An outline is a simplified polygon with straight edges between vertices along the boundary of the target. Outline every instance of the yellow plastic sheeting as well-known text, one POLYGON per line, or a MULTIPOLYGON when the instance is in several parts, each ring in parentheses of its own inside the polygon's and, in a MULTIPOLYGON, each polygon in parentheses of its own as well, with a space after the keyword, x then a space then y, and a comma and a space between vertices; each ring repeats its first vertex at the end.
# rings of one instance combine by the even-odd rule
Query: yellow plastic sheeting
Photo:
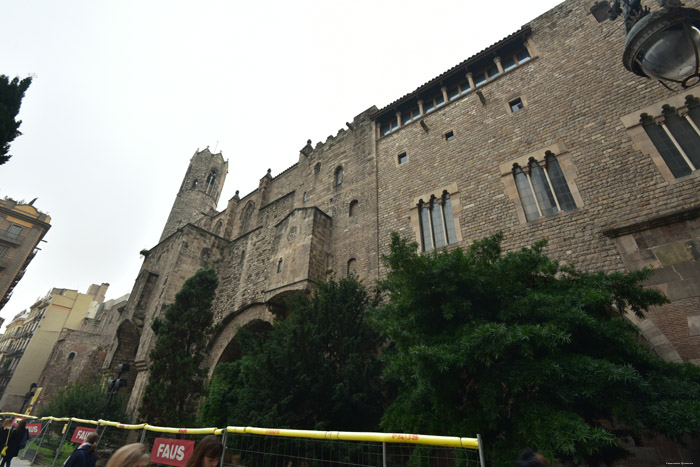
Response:
POLYGON ((11 412, 2 412, 1 411, 0 416, 7 416, 7 415, 25 418, 30 419, 37 419, 37 417, 29 415, 11 412))
POLYGON ((236 427, 230 426, 225 429, 230 433, 244 433, 288 437, 296 437, 316 439, 342 440, 349 441, 362 441, 417 444, 474 449, 478 449, 478 440, 475 438, 466 438, 398 433, 350 432, 279 429, 275 429, 251 427, 236 427))
POLYGON ((167 433, 194 434, 192 435, 207 434, 213 434, 217 431, 217 427, 205 428, 180 428, 164 427, 154 426, 146 424, 144 428, 149 431, 167 433))
POLYGON ((142 429, 146 427, 147 423, 137 424, 126 424, 104 420, 101 419, 98 421, 101 426, 110 426, 119 428, 123 429, 132 430, 142 429))
POLYGON ((100 423, 98 421, 92 420, 82 419, 71 417, 70 420, 74 422, 86 424, 90 424, 97 425, 100 423))

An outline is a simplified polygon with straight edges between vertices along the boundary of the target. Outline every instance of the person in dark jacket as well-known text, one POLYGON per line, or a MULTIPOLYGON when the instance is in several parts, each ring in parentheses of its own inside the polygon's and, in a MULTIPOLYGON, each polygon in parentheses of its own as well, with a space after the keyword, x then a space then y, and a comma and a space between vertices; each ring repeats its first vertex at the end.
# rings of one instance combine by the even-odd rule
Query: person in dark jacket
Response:
POLYGON ((96 450, 99 436, 96 432, 92 432, 87 436, 86 441, 79 446, 64 463, 64 467, 95 467, 98 457, 96 450))
POLYGON ((16 427, 13 427, 10 431, 9 438, 7 438, 7 451, 0 464, 0 467, 10 467, 12 459, 17 456, 20 450, 27 442, 29 435, 28 429, 26 427, 26 419, 23 419, 18 422, 16 427))

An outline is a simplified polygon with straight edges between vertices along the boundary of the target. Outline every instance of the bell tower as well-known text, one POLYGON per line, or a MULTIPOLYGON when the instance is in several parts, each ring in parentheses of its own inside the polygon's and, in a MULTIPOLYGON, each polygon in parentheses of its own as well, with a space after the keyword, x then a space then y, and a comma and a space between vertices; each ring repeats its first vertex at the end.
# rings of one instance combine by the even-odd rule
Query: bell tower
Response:
POLYGON ((203 216, 215 210, 223 187, 228 168, 228 162, 224 160, 221 153, 212 154, 208 148, 201 151, 196 151, 192 157, 184 178, 173 205, 159 242, 174 233, 179 228, 188 223, 194 223, 203 216))

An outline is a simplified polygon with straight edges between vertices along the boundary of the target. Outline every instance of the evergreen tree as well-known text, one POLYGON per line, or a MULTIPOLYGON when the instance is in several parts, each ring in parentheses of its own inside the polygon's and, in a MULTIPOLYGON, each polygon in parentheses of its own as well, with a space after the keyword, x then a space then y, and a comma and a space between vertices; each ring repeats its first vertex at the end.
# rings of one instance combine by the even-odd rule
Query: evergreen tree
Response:
POLYGON ((238 361, 218 365, 202 410, 201 424, 209 426, 242 425, 324 430, 376 430, 385 403, 380 386, 380 367, 376 357, 377 350, 382 341, 365 321, 370 300, 366 289, 354 277, 320 283, 311 300, 302 295, 292 302, 288 316, 277 320, 268 332, 253 334, 241 329, 237 335, 243 355, 238 361))
POLYGON ((176 296, 175 302, 166 308, 163 320, 156 318, 151 326, 157 337, 156 344, 150 354, 151 363, 149 380, 144 395, 140 412, 143 419, 152 424, 184 427, 193 426, 196 416, 197 407, 204 392, 204 385, 207 369, 202 367, 207 345, 212 329, 213 314, 211 308, 218 282, 216 272, 211 269, 200 269, 195 275, 187 280, 176 296))
MULTIPOLYGON (((107 400, 107 389, 97 381, 76 381, 61 388, 41 406, 39 412, 39 416, 72 417, 90 420, 97 420, 105 416, 104 412, 107 400)), ((106 419, 116 421, 127 421, 125 410, 125 402, 122 394, 118 394, 111 402, 106 415, 106 419)))
POLYGON ((651 306, 667 302, 661 294, 639 285, 651 272, 646 270, 629 273, 586 273, 547 258, 543 253, 545 241, 520 251, 501 254, 501 234, 474 243, 466 252, 460 249, 418 255, 415 243, 411 244, 394 234, 389 255, 383 258, 390 272, 381 285, 387 294, 387 304, 373 311, 373 321, 392 342, 383 354, 386 380, 397 387, 397 396, 381 419, 384 430, 472 437, 481 433, 490 465, 512 465, 520 450, 527 447, 540 451, 551 460, 595 463, 621 455, 615 438, 623 432, 641 434, 650 430, 676 438, 700 433, 700 368, 693 365, 663 362, 641 343, 637 329, 622 315, 628 309, 640 317, 651 306))
POLYGON ((16 77, 11 80, 6 75, 0 75, 0 165, 5 163, 12 157, 9 154, 10 144, 17 136, 21 135, 19 128, 21 121, 14 120, 19 112, 22 100, 32 80, 31 76, 21 80, 16 77))

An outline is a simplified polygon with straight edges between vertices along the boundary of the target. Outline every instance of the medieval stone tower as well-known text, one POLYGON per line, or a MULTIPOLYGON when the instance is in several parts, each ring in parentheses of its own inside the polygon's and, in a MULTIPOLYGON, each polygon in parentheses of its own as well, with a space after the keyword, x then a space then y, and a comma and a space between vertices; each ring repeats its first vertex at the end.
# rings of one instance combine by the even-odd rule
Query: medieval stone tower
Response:
POLYGON ((198 219, 215 211, 227 172, 228 162, 223 159, 221 153, 213 154, 207 148, 202 151, 196 151, 191 160, 180 188, 177 195, 160 239, 162 241, 187 223, 196 223, 198 219))

